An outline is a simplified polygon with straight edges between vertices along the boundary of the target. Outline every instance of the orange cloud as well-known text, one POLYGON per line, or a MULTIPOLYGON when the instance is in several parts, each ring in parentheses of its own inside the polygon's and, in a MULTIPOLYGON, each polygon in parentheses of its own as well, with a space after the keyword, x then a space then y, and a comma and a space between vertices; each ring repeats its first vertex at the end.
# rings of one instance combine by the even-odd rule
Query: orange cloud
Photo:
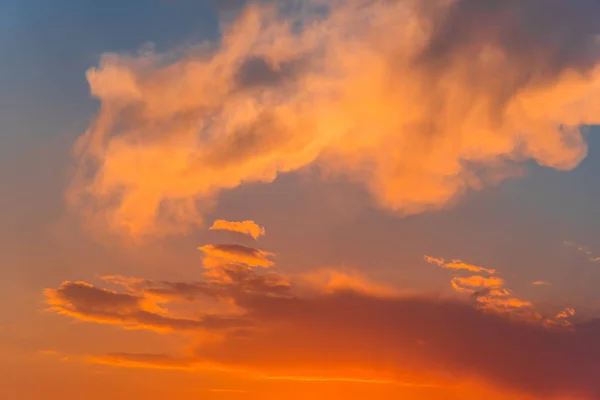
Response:
POLYGON ((299 16, 279 12, 269 5, 250 5, 225 31, 216 45, 192 47, 185 54, 104 55, 99 65, 86 73, 92 95, 101 102, 99 113, 78 142, 75 150, 80 164, 68 194, 69 202, 83 213, 90 224, 140 237, 184 232, 203 223, 203 214, 213 206, 220 192, 251 182, 271 182, 279 175, 315 165, 332 177, 345 176, 366 187, 378 205, 405 215, 444 207, 470 189, 476 190, 515 175, 515 166, 530 159, 543 166, 564 170, 575 168, 588 151, 579 126, 598 123, 600 68, 595 47, 596 23, 574 12, 572 2, 495 2, 491 0, 417 1, 307 1, 304 13, 299 16))
POLYGON ((144 368, 155 369, 178 370, 211 369, 215 369, 215 367, 206 365, 203 366, 193 360, 173 358, 165 355, 157 354, 111 354, 104 356, 92 356, 85 359, 89 363, 129 368, 144 368))
POLYGON ((374 282, 356 271, 338 270, 330 268, 331 269, 322 269, 296 276, 294 281, 297 285, 300 282, 307 282, 311 288, 316 288, 320 291, 330 293, 347 290, 378 296, 396 296, 400 295, 400 291, 395 288, 374 282))
POLYGON ((446 300, 408 297, 382 298, 350 292, 345 292, 307 298, 297 297, 290 298, 274 297, 258 293, 235 299, 244 307, 259 329, 244 330, 225 335, 221 341, 200 345, 191 357, 179 359, 158 355, 121 354, 91 360, 111 365, 130 367, 180 369, 216 368, 224 370, 246 372, 251 376, 265 376, 272 380, 334 381, 400 384, 407 382, 415 387, 434 386, 451 378, 445 371, 450 370, 466 378, 486 381, 503 388, 509 388, 533 394, 540 398, 576 392, 591 400, 600 390, 591 367, 600 361, 594 352, 580 356, 597 344, 597 327, 592 323, 570 330, 555 328, 550 329, 530 322, 510 320, 495 313, 484 313, 465 303, 446 300), (579 360, 576 364, 567 362, 574 356, 579 360), (412 379, 416 374, 421 379, 412 379))
MULTIPOLYGON (((505 287, 506 282, 501 278, 497 276, 486 277, 478 275, 466 277, 454 277, 451 281, 451 286, 456 292, 469 294, 476 301, 479 308, 484 310, 507 314, 511 317, 532 321, 542 322, 549 325, 560 325, 567 326, 558 317, 544 318, 540 313, 536 311, 533 303, 513 296, 513 292, 505 287)), ((498 271, 466 263, 459 260, 454 260, 448 263, 444 259, 432 257, 426 255, 423 259, 427 262, 439 265, 444 268, 458 271, 481 272, 492 275, 497 275, 498 271)), ((547 284, 545 281, 532 282, 535 285, 547 284)))
POLYGON ((209 229, 212 230, 221 230, 240 233, 251 236, 256 240, 261 236, 265 236, 265 228, 256 224, 253 220, 240 221, 242 222, 236 221, 216 220, 213 224, 209 229))
POLYGON ((424 260, 430 263, 436 264, 444 268, 455 270, 464 270, 472 272, 484 272, 493 275, 497 273, 497 271, 493 269, 490 269, 475 265, 465 263, 460 260, 454 260, 447 262, 442 258, 437 258, 425 255, 424 260))
POLYGON ((469 277, 456 277, 452 279, 452 286, 456 291, 461 292, 465 292, 472 293, 479 290, 485 289, 500 288, 504 285, 505 281, 503 279, 496 277, 492 277, 488 278, 480 276, 473 276, 469 277))
MULTIPOLYGON (((212 270, 205 269, 205 278, 193 283, 166 282, 116 276, 103 277, 106 281, 123 287, 127 293, 111 291, 80 282, 65 282, 57 289, 45 291, 51 311, 83 320, 158 331, 193 331, 203 338, 182 357, 154 354, 134 354, 122 353, 89 358, 88 362, 124 367, 187 370, 217 369, 276 379, 284 379, 402 384, 407 382, 415 387, 453 380, 447 371, 459 372, 464 377, 541 396, 580 393, 594 397, 600 393, 593 367, 600 363, 598 355, 590 349, 597 345, 598 329, 594 321, 574 326, 566 320, 575 312, 566 308, 553 319, 531 318, 507 318, 506 309, 526 315, 533 313, 531 304, 513 297, 500 277, 455 277, 453 283, 457 289, 472 294, 477 300, 477 304, 450 299, 400 295, 355 275, 328 273, 313 281, 306 276, 283 278, 257 264, 253 268, 224 257, 219 264, 211 264, 224 279, 213 279, 212 270), (180 318, 162 307, 148 306, 152 302, 163 304, 187 302, 197 307, 197 319, 180 318), (236 312, 207 313, 202 298, 209 298, 236 308, 236 312), (204 340, 204 333, 215 334, 215 340, 204 340), (313 290, 306 291, 306 283, 313 284, 313 290)), ((241 250, 242 255, 253 251, 241 250)))
POLYGON ((253 267, 269 267, 273 265, 273 262, 267 258, 275 255, 272 253, 244 246, 231 244, 212 244, 200 247, 199 250, 203 251, 207 257, 216 258, 222 261, 243 264, 253 267))
POLYGON ((171 317, 165 313, 158 313, 146 310, 146 297, 142 295, 125 293, 120 293, 106 289, 98 288, 88 283, 66 281, 57 289, 45 289, 46 302, 50 306, 47 310, 60 314, 69 316, 83 321, 119 325, 135 329, 147 329, 159 332, 222 329, 238 326, 247 326, 247 321, 233 317, 213 315, 206 315, 202 318, 196 320, 171 317))

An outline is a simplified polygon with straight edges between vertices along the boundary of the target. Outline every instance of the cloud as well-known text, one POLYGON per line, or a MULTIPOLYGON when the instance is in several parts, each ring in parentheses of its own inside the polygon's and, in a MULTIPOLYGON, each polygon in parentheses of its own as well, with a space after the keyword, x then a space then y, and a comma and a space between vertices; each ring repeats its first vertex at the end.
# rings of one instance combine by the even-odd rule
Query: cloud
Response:
POLYGON ((460 260, 454 260, 447 262, 441 258, 437 258, 425 255, 424 257, 425 261, 435 264, 448 269, 459 270, 464 270, 472 272, 484 272, 493 275, 497 273, 497 271, 493 269, 490 269, 470 264, 465 263, 460 260))
MULTIPOLYGON (((414 298, 380 298, 347 291, 310 298, 281 298, 257 295, 242 300, 249 314, 261 328, 226 336, 225 340, 197 347, 192 364, 217 366, 226 369, 248 371, 269 376, 294 376, 303 377, 320 376, 324 379, 406 381, 425 384, 424 379, 441 383, 474 378, 490 382, 500 387, 520 390, 542 398, 560 395, 585 396, 590 399, 597 398, 600 391, 594 372, 600 361, 598 350, 598 327, 592 323, 580 326, 577 330, 551 329, 525 322, 512 321, 497 314, 480 312, 466 303, 440 299, 414 298), (415 375, 421 376, 420 380, 410 379, 415 375)), ((135 366, 137 355, 121 354, 118 362, 135 366)), ((173 368, 172 360, 158 360, 158 367, 173 368)), ((175 362, 175 368, 190 368, 190 360, 175 362)), ((157 360, 149 360, 148 368, 156 364, 157 360)))
POLYGON ((537 286, 545 286, 552 285, 552 283, 547 281, 536 281, 532 282, 532 285, 537 286))
POLYGON ((267 258, 275 255, 272 253, 236 244, 212 244, 200 247, 199 250, 203 251, 207 257, 211 257, 230 262, 244 264, 253 267, 258 266, 267 268, 266 267, 273 265, 273 262, 267 258))
POLYGON ((568 247, 572 247, 576 249, 579 253, 583 254, 587 257, 590 262, 598 262, 600 261, 600 257, 595 256, 590 249, 586 247, 573 242, 565 241, 564 240, 563 244, 568 247))
POLYGON ((505 282, 503 279, 495 277, 488 278, 480 276, 472 276, 470 277, 456 277, 452 279, 452 286, 456 291, 461 292, 467 292, 472 293, 479 290, 490 289, 498 289, 502 287, 505 282))
POLYGON ((236 221, 216 220, 213 224, 209 229, 212 230, 221 230, 240 233, 251 236, 256 240, 261 236, 265 236, 265 228, 256 224, 253 220, 240 221, 242 222, 236 221))
POLYGON ((306 273, 295 275, 293 279, 296 286, 301 285, 304 281, 309 287, 316 288, 321 292, 334 293, 340 291, 349 290, 361 293, 378 296, 396 296, 402 293, 397 289, 387 285, 374 282, 362 274, 357 271, 349 269, 343 270, 331 268, 320 269, 306 273))
POLYGON ((435 0, 429 1, 340 0, 328 2, 305 1, 301 12, 278 12, 267 4, 251 4, 224 30, 222 40, 210 46, 198 46, 176 53, 105 54, 99 65, 86 73, 92 95, 100 101, 99 113, 75 146, 78 168, 67 197, 93 227, 139 236, 182 233, 204 222, 204 214, 213 207, 221 192, 252 182, 271 182, 279 175, 315 165, 325 172, 322 176, 347 178, 369 190, 376 204, 404 215, 439 209, 452 203, 467 190, 477 190, 515 175, 515 168, 529 160, 564 171, 576 167, 588 151, 579 126, 598 123, 600 79, 597 20, 600 8, 594 0, 550 1, 435 0))
MULTIPOLYGON (((529 321, 538 321, 548 325, 555 325, 570 326, 570 322, 557 316, 545 316, 536 310, 533 303, 514 296, 511 289, 506 288, 506 281, 498 276, 499 272, 494 269, 490 269, 466 263, 459 260, 448 262, 441 258, 437 258, 425 255, 424 260, 430 263, 436 264, 444 268, 460 272, 464 271, 488 274, 493 276, 474 275, 466 277, 457 276, 452 278, 451 285, 456 292, 470 295, 480 309, 492 311, 505 314, 511 317, 529 321)), ((533 285, 543 285, 549 283, 542 281, 532 282, 533 285)))
POLYGON ((50 306, 48 310, 82 320, 91 322, 121 325, 129 328, 154 330, 159 332, 176 331, 227 329, 233 327, 248 325, 248 322, 243 319, 214 315, 206 315, 198 320, 169 317, 164 309, 162 313, 149 311, 148 309, 160 309, 157 304, 146 301, 151 299, 139 295, 124 293, 120 293, 96 287, 88 283, 66 281, 57 289, 49 289, 45 290, 46 302, 50 306))
POLYGON ((120 286, 125 292, 111 291, 80 282, 65 282, 58 289, 45 291, 51 311, 83 320, 158 331, 213 332, 219 340, 204 340, 181 356, 119 353, 92 357, 89 362, 126 367, 193 370, 218 369, 280 379, 286 378, 357 381, 406 382, 416 385, 434 385, 474 379, 544 398, 556 395, 575 396, 592 399, 600 396, 600 391, 595 372, 600 365, 600 326, 595 320, 573 326, 567 321, 575 312, 568 308, 556 313, 555 324, 546 324, 543 319, 510 318, 501 308, 532 308, 520 300, 511 296, 500 277, 455 277, 453 282, 461 289, 482 302, 474 304, 466 299, 408 295, 381 290, 385 286, 366 281, 360 284, 360 276, 329 273, 330 280, 340 284, 324 285, 322 279, 316 280, 312 291, 306 289, 308 278, 284 277, 260 266, 252 267, 223 258, 218 265, 211 260, 211 268, 204 268, 204 278, 194 283, 179 283, 114 276, 103 277, 106 282, 120 286), (197 319, 182 318, 159 306, 183 302, 196 306, 197 319), (205 298, 224 304, 224 312, 208 314, 205 308, 205 298))
POLYGON ((161 354, 131 354, 115 353, 100 357, 98 356, 87 357, 87 362, 97 364, 130 368, 146 368, 155 369, 178 370, 186 370, 203 368, 192 360, 178 358, 180 359, 161 354))

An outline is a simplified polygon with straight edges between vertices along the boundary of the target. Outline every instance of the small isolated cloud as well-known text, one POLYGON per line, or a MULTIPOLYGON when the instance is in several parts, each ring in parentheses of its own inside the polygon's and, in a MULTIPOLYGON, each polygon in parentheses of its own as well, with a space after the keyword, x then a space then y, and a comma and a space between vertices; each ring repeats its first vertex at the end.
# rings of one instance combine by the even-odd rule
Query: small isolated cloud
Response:
POLYGON ((213 224, 209 229, 212 230, 219 230, 242 233, 250 236, 256 240, 261 236, 265 236, 265 228, 257 224, 251 220, 242 221, 238 221, 216 220, 213 224))
POLYGON ((532 282, 532 285, 537 286, 548 286, 552 285, 552 283, 548 281, 536 281, 532 282))

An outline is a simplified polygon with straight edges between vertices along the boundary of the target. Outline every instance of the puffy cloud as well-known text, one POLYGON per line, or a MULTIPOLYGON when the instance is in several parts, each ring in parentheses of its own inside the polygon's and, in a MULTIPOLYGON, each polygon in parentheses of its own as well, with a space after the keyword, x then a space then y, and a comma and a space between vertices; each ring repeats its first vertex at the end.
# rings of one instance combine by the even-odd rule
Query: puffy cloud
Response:
POLYGON ((209 229, 212 230, 221 230, 240 233, 251 236, 256 240, 261 236, 265 236, 265 228, 257 224, 251 220, 242 221, 238 221, 216 220, 213 224, 209 229))
POLYGON ((533 0, 529 1, 459 0, 338 0, 329 2, 315 1, 303 2, 302 12, 281 12, 266 4, 248 6, 226 29, 220 42, 172 54, 104 55, 100 65, 87 71, 92 95, 101 101, 99 113, 75 146, 79 167, 67 197, 85 216, 90 223, 139 236, 182 232, 203 222, 203 214, 212 207, 219 193, 247 182, 271 182, 280 174, 317 164, 329 176, 345 176, 365 187, 379 205, 406 215, 445 207, 468 189, 478 189, 514 175, 514 165, 529 160, 557 169, 573 169, 587 153, 579 126, 598 122, 600 81, 598 28, 599 4, 592 0, 533 0))

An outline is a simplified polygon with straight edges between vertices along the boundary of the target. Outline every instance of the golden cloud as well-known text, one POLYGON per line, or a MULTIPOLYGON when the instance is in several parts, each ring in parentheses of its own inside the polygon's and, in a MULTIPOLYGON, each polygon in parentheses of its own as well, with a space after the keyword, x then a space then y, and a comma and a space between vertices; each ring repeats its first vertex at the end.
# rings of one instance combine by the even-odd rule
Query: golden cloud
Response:
POLYGON ((219 262, 227 262, 243 264, 252 267, 258 266, 267 268, 273 265, 273 262, 267 258, 275 255, 269 252, 240 245, 232 244, 212 244, 210 245, 206 245, 199 248, 206 256, 206 257, 219 259, 219 262))
MULTIPOLYGON (((213 46, 197 46, 176 54, 104 55, 100 64, 86 73, 92 95, 101 101, 99 113, 75 146, 79 167, 67 197, 86 217, 87 222, 136 236, 183 232, 203 222, 203 214, 212 207, 219 193, 249 182, 272 182, 278 175, 316 164, 330 176, 346 177, 364 186, 379 205, 406 215, 444 207, 469 189, 479 189, 514 175, 514 166, 530 159, 544 166, 565 170, 576 167, 588 151, 579 126, 598 123, 600 80, 596 21, 570 11, 578 8, 569 2, 467 0, 397 1, 367 0, 320 2, 307 1, 304 12, 297 16, 279 12, 271 5, 251 5, 224 31, 222 40, 213 46)), ((591 8, 587 0, 575 0, 581 9, 591 8)))
POLYGON ((448 262, 441 258, 437 258, 425 255, 424 260, 430 263, 436 264, 444 268, 455 270, 464 270, 472 272, 484 272, 493 275, 497 273, 497 271, 493 269, 486 268, 479 266, 462 262, 461 260, 452 260, 448 262))
POLYGON ((257 224, 251 220, 242 221, 238 221, 216 220, 213 224, 209 229, 212 230, 219 230, 242 233, 250 236, 256 240, 261 236, 265 236, 265 228, 257 224))

